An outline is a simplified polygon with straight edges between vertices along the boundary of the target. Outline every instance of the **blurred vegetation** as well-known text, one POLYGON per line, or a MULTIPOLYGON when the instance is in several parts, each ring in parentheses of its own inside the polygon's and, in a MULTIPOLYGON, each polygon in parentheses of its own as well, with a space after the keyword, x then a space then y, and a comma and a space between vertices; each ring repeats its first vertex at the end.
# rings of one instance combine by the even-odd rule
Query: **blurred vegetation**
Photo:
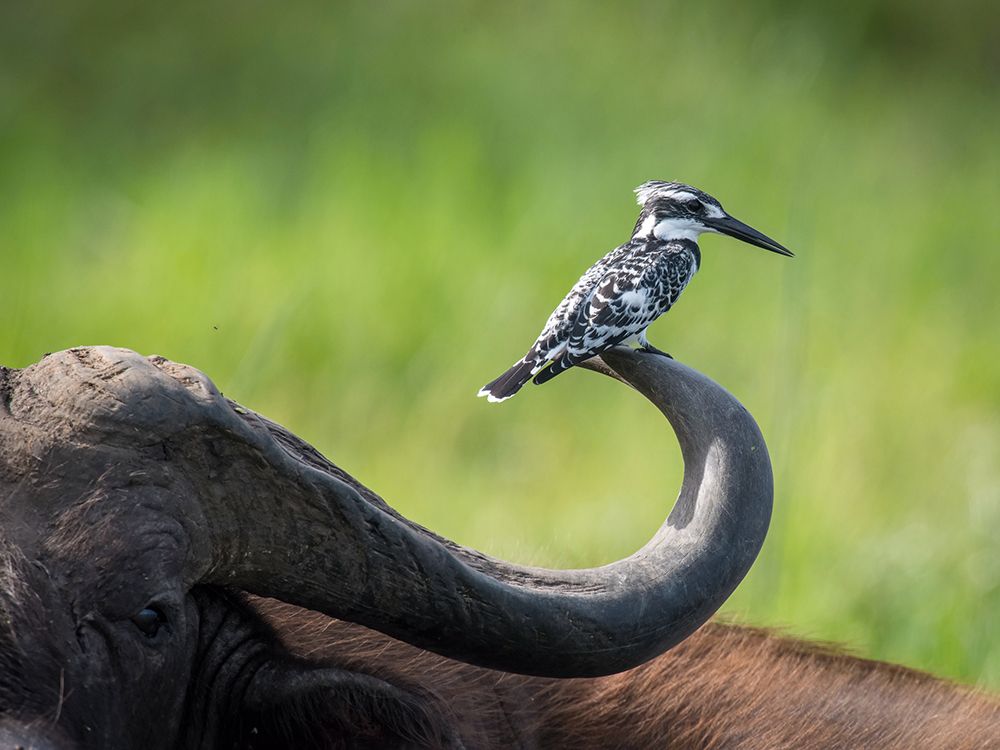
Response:
POLYGON ((763 555, 726 610, 732 618, 846 643, 861 653, 1000 688, 1000 190, 997 4, 852 1, 808 8, 779 0, 754 4, 650 2, 289 4, 217 2, 194 4, 3 4, 0 23, 0 363, 18 367, 72 344, 110 343, 191 363, 209 373, 227 394, 291 427, 415 519, 465 544, 524 562, 570 567, 604 563, 635 549, 658 527, 680 478, 679 455, 659 417, 625 389, 580 370, 495 408, 473 395, 521 354, 565 290, 594 259, 626 238, 636 212, 630 189, 647 178, 684 179, 717 195, 733 213, 799 252, 792 262, 718 236, 703 239, 704 269, 678 307, 651 329, 652 341, 729 387, 760 420, 776 470, 776 516, 763 555))

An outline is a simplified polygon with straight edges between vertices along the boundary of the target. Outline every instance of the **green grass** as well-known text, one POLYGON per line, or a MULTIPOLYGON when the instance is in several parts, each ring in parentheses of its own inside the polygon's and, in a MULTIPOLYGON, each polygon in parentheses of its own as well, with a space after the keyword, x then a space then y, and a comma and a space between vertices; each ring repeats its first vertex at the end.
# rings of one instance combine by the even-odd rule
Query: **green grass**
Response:
POLYGON ((473 395, 524 351, 554 305, 589 262, 626 238, 636 212, 629 190, 647 178, 683 179, 711 191, 734 213, 799 253, 792 262, 721 237, 705 237, 703 270, 677 308, 651 329, 653 342, 727 386, 756 414, 769 444, 776 475, 776 514, 763 554, 725 611, 736 619, 848 644, 864 655, 901 662, 996 689, 1000 686, 1000 323, 1000 151, 996 147, 996 68, 980 63, 986 22, 938 29, 933 9, 895 8, 906 34, 888 34, 896 15, 859 1, 847 16, 808 15, 772 2, 759 8, 585 3, 479 8, 395 2, 377 12, 218 5, 87 13, 80 9, 42 18, 6 9, 0 76, 0 363, 20 367, 68 345, 106 343, 164 355, 202 368, 229 395, 289 426, 416 520, 463 543, 522 562, 571 567, 608 562, 640 546, 660 523, 678 485, 681 466, 673 440, 657 415, 625 389, 581 370, 494 408, 473 395))

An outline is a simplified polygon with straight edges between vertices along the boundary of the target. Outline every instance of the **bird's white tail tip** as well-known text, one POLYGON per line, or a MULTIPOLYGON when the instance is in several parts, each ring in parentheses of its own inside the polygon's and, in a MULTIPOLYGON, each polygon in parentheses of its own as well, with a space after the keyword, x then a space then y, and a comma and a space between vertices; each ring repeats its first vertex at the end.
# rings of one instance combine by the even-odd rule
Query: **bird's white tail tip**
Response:
POLYGON ((499 403, 507 400, 512 397, 513 394, 503 397, 496 397, 491 391, 486 388, 481 388, 477 394, 477 397, 485 397, 491 403, 499 403))

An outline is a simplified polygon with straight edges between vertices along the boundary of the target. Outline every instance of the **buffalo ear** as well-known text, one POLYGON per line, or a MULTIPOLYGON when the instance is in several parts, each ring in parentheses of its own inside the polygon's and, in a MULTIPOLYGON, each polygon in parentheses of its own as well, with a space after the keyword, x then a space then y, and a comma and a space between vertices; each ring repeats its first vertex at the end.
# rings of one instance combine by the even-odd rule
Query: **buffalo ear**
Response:
POLYGON ((455 733, 450 719, 433 699, 365 674, 289 660, 266 665, 258 673, 246 694, 232 747, 248 750, 283 750, 294 747, 303 750, 317 750, 329 748, 458 748, 462 746, 455 733))

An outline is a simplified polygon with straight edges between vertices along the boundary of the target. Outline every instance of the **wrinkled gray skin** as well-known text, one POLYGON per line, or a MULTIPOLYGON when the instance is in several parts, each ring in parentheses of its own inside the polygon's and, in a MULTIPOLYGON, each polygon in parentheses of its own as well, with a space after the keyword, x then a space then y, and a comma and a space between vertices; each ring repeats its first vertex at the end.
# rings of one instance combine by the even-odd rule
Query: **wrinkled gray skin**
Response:
POLYGON ((448 657, 493 669, 555 677, 609 674, 640 664, 685 639, 719 607, 749 568, 766 534, 772 491, 767 451, 752 418, 721 388, 683 365, 654 355, 615 350, 591 366, 634 386, 665 413, 678 435, 685 461, 685 481, 671 517, 647 545, 627 559, 594 570, 552 571, 515 566, 460 547, 408 521, 292 434, 222 397, 207 378, 189 367, 103 346, 60 352, 25 370, 0 370, 0 748, 202 748, 462 746, 469 736, 438 698, 408 684, 367 675, 362 668, 291 657, 242 592, 249 592, 359 623, 448 657))

